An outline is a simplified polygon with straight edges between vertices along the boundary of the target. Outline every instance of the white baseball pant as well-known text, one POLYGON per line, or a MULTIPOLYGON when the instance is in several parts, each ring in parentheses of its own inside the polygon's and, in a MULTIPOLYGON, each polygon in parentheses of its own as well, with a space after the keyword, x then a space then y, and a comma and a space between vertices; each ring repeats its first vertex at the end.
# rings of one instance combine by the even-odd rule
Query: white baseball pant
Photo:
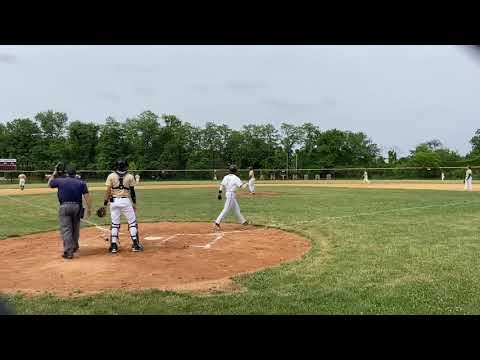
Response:
POLYGON ((132 241, 137 239, 138 232, 135 212, 133 208, 131 200, 128 198, 113 198, 113 202, 110 202, 111 226, 111 237, 112 243, 117 243, 118 241, 120 225, 120 219, 122 212, 127 220, 130 234, 132 241))
POLYGON ((464 189, 471 191, 472 189, 472 178, 471 178, 467 180, 466 179, 464 189))
POLYGON ((19 182, 19 186, 25 186, 25 179, 20 179, 19 182))
POLYGON ((251 178, 248 183, 248 185, 250 193, 255 193, 255 179, 251 178))
POLYGON ((222 220, 223 220, 232 209, 234 210, 237 217, 241 224, 245 223, 246 219, 241 215, 240 208, 236 199, 236 193, 234 192, 226 192, 226 198, 224 207, 222 211, 216 220, 216 224, 220 224, 222 220))

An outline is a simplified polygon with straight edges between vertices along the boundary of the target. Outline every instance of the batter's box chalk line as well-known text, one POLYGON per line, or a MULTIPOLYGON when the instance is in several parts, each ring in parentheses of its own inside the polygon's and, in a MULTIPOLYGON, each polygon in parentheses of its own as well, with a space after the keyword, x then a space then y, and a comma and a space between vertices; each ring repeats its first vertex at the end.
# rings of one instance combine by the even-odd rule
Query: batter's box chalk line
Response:
POLYGON ((216 243, 223 238, 226 234, 230 234, 248 232, 258 231, 264 229, 248 229, 248 230, 222 231, 218 232, 206 233, 180 233, 172 234, 167 236, 163 236, 147 235, 142 239, 149 241, 161 240, 161 242, 158 246, 164 246, 168 241, 175 240, 184 236, 210 236, 213 238, 207 244, 203 245, 187 245, 191 247, 203 249, 208 249, 212 247, 216 243))

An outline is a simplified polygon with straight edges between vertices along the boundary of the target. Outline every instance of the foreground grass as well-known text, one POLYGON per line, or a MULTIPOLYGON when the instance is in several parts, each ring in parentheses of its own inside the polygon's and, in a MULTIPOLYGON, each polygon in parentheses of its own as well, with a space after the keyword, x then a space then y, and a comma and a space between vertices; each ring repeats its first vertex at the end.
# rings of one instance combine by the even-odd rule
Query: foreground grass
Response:
MULTIPOLYGON (((477 259, 480 248, 479 238, 480 194, 442 191, 317 188, 265 188, 261 191, 279 191, 283 196, 264 198, 240 198, 242 212, 255 223, 276 226, 307 236, 312 242, 312 250, 301 260, 237 278, 236 282, 247 290, 239 293, 189 294, 160 291, 126 292, 121 291, 92 296, 64 299, 48 295, 31 299, 16 294, 7 298, 20 314, 293 314, 480 314, 480 265, 477 259)), ((143 190, 139 192, 139 220, 144 221, 212 221, 223 205, 210 189, 189 189, 163 190, 143 190)), ((2 197, 1 223, 0 238, 57 229, 57 221, 54 212, 57 207, 55 194, 25 196, 18 198, 46 209, 32 208, 2 197)), ((100 206, 102 193, 94 192, 95 206, 100 206)))

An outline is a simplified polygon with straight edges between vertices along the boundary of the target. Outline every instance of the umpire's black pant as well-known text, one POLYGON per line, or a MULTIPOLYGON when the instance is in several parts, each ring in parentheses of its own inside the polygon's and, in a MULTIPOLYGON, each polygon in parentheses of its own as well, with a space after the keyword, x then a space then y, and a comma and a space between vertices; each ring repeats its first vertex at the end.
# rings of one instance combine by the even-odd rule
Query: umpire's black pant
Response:
POLYGON ((81 204, 77 203, 69 202, 65 202, 60 205, 59 212, 60 233, 63 240, 64 250, 64 254, 73 254, 74 250, 79 248, 80 220, 81 204))

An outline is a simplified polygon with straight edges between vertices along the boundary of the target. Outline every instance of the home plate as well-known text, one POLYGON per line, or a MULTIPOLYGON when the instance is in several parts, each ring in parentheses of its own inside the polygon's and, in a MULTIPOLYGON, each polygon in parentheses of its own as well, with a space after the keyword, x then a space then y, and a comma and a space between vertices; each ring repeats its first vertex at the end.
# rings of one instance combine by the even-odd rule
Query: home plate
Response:
POLYGON ((165 237, 153 236, 148 236, 143 239, 147 240, 161 240, 165 237))

